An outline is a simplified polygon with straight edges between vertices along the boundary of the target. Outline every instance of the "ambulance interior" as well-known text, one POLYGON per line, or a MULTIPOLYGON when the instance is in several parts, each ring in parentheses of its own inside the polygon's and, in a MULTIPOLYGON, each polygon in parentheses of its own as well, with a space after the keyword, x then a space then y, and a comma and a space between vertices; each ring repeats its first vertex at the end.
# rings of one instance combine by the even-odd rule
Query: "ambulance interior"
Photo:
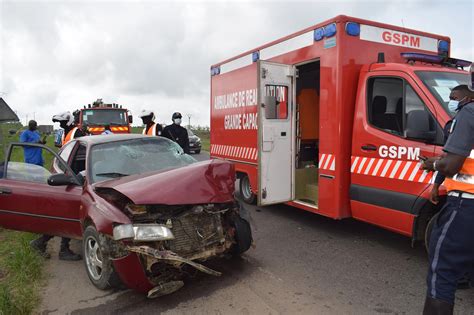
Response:
POLYGON ((296 83, 296 129, 295 184, 295 200, 306 203, 316 207, 318 206, 318 181, 319 173, 318 169, 319 149, 319 112, 320 108, 319 104, 320 94, 320 61, 312 62, 297 66, 298 76, 296 83))

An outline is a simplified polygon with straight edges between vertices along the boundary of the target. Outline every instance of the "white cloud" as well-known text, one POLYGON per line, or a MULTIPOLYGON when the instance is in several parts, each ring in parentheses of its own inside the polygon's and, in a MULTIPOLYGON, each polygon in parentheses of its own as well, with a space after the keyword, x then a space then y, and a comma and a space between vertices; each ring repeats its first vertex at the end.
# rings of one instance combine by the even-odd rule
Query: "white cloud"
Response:
POLYGON ((58 111, 73 110, 100 98, 108 102, 118 102, 128 107, 137 115, 142 108, 153 108, 160 121, 168 121, 174 111, 193 114, 192 123, 207 125, 209 121, 209 68, 212 64, 340 14, 344 14, 451 36, 453 56, 473 60, 473 5, 471 1, 444 2, 428 1, 365 1, 287 2, 260 1, 218 2, 180 1, 176 2, 128 1, 86 1, 78 2, 56 1, 29 1, 15 2, 1 1, 0 7, 0 92, 8 93, 5 98, 23 120, 34 113, 39 123, 50 123, 51 116, 58 111))

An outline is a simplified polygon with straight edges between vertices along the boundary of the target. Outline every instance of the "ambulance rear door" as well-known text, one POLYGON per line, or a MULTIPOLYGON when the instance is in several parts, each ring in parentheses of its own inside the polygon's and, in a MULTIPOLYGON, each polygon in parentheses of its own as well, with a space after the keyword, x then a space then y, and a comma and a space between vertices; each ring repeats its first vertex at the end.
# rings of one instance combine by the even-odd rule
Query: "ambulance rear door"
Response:
POLYGON ((259 178, 258 205, 267 205, 286 202, 294 199, 293 185, 294 179, 293 167, 294 163, 293 136, 293 116, 295 66, 259 61, 258 74, 259 81, 258 85, 259 91, 259 161, 259 178))

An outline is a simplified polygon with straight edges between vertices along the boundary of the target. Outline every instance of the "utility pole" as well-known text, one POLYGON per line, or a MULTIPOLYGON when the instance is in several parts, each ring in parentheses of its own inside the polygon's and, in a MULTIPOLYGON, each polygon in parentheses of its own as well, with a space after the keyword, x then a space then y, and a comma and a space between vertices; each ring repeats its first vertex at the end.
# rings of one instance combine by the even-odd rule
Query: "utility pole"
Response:
POLYGON ((27 127, 28 123, 28 114, 26 114, 26 122, 25 124, 27 127))
POLYGON ((188 120, 188 128, 191 129, 191 123, 190 123, 192 115, 191 114, 187 114, 188 120))

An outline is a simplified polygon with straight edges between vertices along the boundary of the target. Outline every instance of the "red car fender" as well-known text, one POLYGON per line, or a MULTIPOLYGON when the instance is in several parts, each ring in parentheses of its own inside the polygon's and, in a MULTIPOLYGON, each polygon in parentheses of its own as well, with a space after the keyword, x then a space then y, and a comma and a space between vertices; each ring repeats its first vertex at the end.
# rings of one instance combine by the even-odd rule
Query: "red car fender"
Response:
POLYGON ((155 286, 149 281, 141 264, 138 255, 134 253, 132 253, 127 256, 123 258, 119 259, 113 261, 114 268, 117 273, 124 284, 129 288, 144 293, 146 293, 155 286))

